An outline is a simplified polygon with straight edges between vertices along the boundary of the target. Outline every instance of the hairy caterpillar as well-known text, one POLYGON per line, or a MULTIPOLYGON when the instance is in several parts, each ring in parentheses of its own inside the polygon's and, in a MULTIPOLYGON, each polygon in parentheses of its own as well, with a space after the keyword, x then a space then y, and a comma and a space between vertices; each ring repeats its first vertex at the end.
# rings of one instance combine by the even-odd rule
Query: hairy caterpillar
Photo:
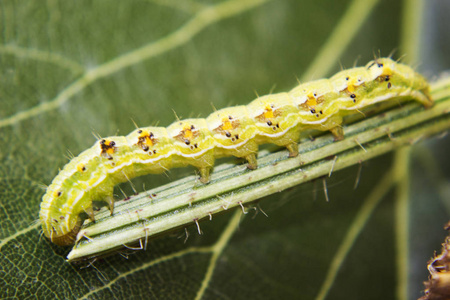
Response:
POLYGON ((90 148, 71 160, 55 178, 45 193, 41 204, 40 219, 45 236, 58 245, 72 245, 84 219, 79 214, 86 213, 89 218, 94 221, 92 200, 106 201, 112 214, 114 209, 113 187, 134 177, 152 173, 161 173, 171 168, 191 165, 199 169, 202 183, 209 182, 209 173, 217 157, 234 156, 247 159, 249 169, 256 169, 256 156, 259 144, 270 143, 286 147, 291 157, 297 156, 300 133, 306 129, 330 130, 337 140, 343 138, 343 132, 341 126, 343 116, 378 102, 413 98, 427 107, 434 104, 429 95, 429 84, 423 77, 408 66, 396 62, 388 58, 379 58, 362 67, 341 71, 329 79, 323 79, 299 85, 289 92, 263 96, 256 99, 246 106, 239 106, 222 109, 213 113, 205 119, 189 119, 177 121, 166 128, 160 127, 151 127, 139 128, 126 136, 116 136, 104 138, 98 141, 90 148))

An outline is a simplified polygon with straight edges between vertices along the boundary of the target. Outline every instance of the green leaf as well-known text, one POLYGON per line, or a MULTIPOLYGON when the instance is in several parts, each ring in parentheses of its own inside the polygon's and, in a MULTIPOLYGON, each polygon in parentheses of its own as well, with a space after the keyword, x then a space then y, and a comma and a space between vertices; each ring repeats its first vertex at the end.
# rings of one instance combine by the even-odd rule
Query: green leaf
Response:
MULTIPOLYGON (((93 131, 100 136, 123 135, 134 129, 133 119, 140 126, 155 124, 166 126, 175 120, 174 110, 179 117, 206 116, 212 111, 211 102, 216 109, 250 102, 256 95, 290 90, 306 74, 327 76, 339 70, 339 62, 350 68, 357 57, 362 65, 378 51, 384 56, 404 44, 402 20, 407 11, 399 1, 369 1, 357 8, 357 1, 265 1, 261 0, 197 1, 154 0, 147 1, 1 1, 0 78, 0 298, 37 298, 41 299, 110 298, 243 299, 314 299, 323 291, 339 249, 353 230, 352 224, 367 201, 383 192, 384 183, 391 182, 392 187, 377 206, 344 258, 342 265, 331 282, 327 299, 395 299, 398 277, 407 276, 409 299, 417 298, 427 277, 426 262, 439 247, 446 233, 442 229, 450 214, 448 182, 450 166, 448 137, 437 138, 413 147, 410 168, 405 166, 399 156, 387 155, 364 163, 360 173, 358 166, 335 172, 326 182, 329 202, 325 201, 322 180, 300 185, 282 193, 263 198, 259 203, 268 218, 261 213, 241 219, 238 212, 230 211, 200 224, 203 235, 198 235, 195 224, 186 229, 190 233, 186 243, 184 230, 150 240, 145 251, 136 251, 126 257, 115 255, 94 262, 85 268, 64 261, 69 249, 55 246, 43 237, 37 220, 43 189, 66 163, 67 150, 76 155, 94 143, 93 131), (397 268, 398 224, 397 195, 404 195, 405 187, 409 195, 407 205, 409 213, 408 270, 397 268), (309 64, 321 60, 322 54, 332 61, 324 66, 309 64), (344 28, 333 38, 334 27, 344 28), (353 189, 356 178, 360 178, 358 189, 353 189), (358 10, 346 15, 348 7, 358 10)), ((444 41, 446 31, 438 26, 437 17, 429 13, 433 18, 418 23, 428 36, 421 56, 414 63, 423 62, 419 68, 432 78, 450 65, 434 45, 432 32, 444 41)), ((192 174, 192 168, 172 169, 167 175, 152 175, 132 181, 138 191, 147 190, 192 174)), ((129 183, 121 186, 127 196, 134 193, 129 183)))

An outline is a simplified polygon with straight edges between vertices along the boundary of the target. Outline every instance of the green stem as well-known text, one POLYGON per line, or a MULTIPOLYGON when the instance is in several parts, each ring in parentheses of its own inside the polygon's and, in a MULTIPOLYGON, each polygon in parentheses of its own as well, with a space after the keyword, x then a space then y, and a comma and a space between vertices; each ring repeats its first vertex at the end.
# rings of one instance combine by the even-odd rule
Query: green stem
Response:
POLYGON ((212 218, 214 214, 240 206, 244 209, 245 205, 265 196, 279 192, 294 186, 329 174, 331 170, 335 171, 361 162, 403 146, 412 144, 426 137, 440 133, 450 128, 450 80, 446 79, 447 83, 437 83, 439 97, 432 108, 426 109, 416 103, 407 104, 344 127, 345 139, 334 143, 331 134, 326 134, 312 141, 306 140, 299 145, 300 156, 295 158, 288 158, 288 152, 284 150, 272 153, 262 151, 259 156, 257 170, 248 170, 245 166, 226 164, 215 167, 210 183, 206 185, 200 184, 194 175, 147 192, 143 192, 126 201, 117 202, 113 217, 105 208, 96 215, 96 223, 86 222, 78 237, 84 237, 68 255, 68 260, 72 262, 101 256, 136 243, 141 244, 144 249, 149 239, 172 230, 194 224, 199 220, 212 218))

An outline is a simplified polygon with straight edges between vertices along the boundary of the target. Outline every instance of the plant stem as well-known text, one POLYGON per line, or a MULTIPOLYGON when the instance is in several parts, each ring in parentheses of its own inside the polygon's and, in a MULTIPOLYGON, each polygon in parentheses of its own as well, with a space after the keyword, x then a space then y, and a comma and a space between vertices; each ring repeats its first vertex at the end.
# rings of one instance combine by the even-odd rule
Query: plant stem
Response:
POLYGON ((300 155, 295 158, 288 158, 288 153, 285 149, 274 153, 263 151, 259 153, 258 170, 249 170, 243 165, 226 164, 215 167, 210 184, 200 184, 194 175, 134 196, 127 200, 117 202, 113 217, 105 208, 96 214, 96 223, 87 221, 78 236, 82 239, 67 256, 70 262, 95 258, 137 243, 141 245, 140 249, 145 249, 149 239, 175 229, 193 224, 197 224, 199 220, 212 218, 214 214, 239 206, 245 211, 244 206, 258 199, 329 174, 333 169, 333 172, 383 154, 406 145, 411 145, 424 138, 444 132, 450 128, 450 78, 433 85, 432 92, 435 103, 429 110, 416 103, 406 104, 344 127, 345 139, 335 143, 331 134, 325 134, 313 140, 302 141, 299 146, 300 155))

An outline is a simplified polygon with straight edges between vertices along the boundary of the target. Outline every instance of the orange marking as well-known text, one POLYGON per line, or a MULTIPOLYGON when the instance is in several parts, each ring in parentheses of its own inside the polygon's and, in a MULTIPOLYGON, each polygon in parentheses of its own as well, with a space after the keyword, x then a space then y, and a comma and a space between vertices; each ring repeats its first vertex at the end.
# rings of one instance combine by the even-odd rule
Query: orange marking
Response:
POLYGON ((229 118, 225 118, 221 121, 223 121, 222 129, 225 130, 232 130, 233 128, 232 124, 231 123, 228 119, 229 118))
POLYGON ((317 104, 317 100, 313 93, 312 92, 307 95, 308 98, 306 102, 307 106, 311 107, 315 107, 317 104))
POLYGON ((191 128, 187 126, 186 128, 185 126, 184 133, 184 138, 189 139, 193 137, 193 133, 191 129, 189 129, 191 128))
POLYGON ((392 75, 392 71, 391 68, 390 68, 386 66, 383 67, 383 71, 382 75, 387 76, 385 75, 390 75, 388 76, 392 75))
POLYGON ((102 148, 101 146, 103 153, 105 153, 109 155, 114 154, 115 148, 112 144, 112 141, 104 140, 104 142, 102 148))
POLYGON ((266 111, 264 113, 264 117, 267 119, 273 118, 274 116, 272 108, 268 105, 268 107, 267 105, 265 109, 266 111))
POLYGON ((139 141, 143 141, 147 146, 153 146, 153 143, 148 132, 143 131, 139 136, 139 141))
POLYGON ((105 143, 108 147, 108 149, 106 151, 107 154, 114 154, 115 149, 113 149, 115 148, 111 146, 111 142, 107 142, 107 144, 105 143))
POLYGON ((348 92, 353 93, 356 89, 356 79, 352 78, 349 82, 347 86, 347 88, 348 92))
POLYGON ((150 137, 147 135, 145 138, 146 144, 149 146, 153 146, 153 143, 150 137))

